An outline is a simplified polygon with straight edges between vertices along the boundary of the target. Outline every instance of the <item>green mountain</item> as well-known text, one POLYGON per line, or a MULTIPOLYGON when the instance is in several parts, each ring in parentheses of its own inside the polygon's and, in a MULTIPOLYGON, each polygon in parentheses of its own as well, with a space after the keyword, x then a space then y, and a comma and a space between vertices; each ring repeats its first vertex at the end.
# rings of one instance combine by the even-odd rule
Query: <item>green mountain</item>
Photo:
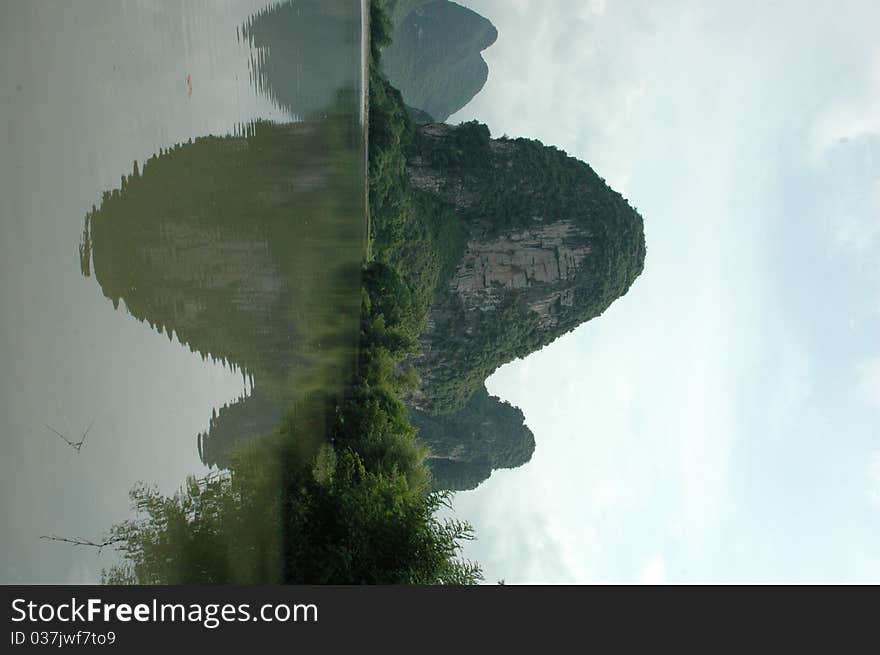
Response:
MULTIPOLYGON (((559 150, 528 139, 491 139, 488 127, 475 122, 454 126, 429 122, 412 109, 413 101, 373 67, 370 80, 370 165, 371 253, 398 281, 385 284, 397 310, 386 315, 398 335, 415 343, 401 373, 417 381, 405 398, 420 439, 429 449, 429 461, 436 486, 455 489, 473 488, 496 468, 520 465, 530 458, 532 438, 520 411, 487 394, 484 382, 499 366, 537 350, 586 321, 599 316, 616 299, 625 294, 644 267, 645 241, 642 217, 589 166, 559 150)), ((375 42, 386 43, 391 34, 380 33, 375 42)))
POLYGON ((393 85, 400 90, 406 103, 421 110, 441 122, 466 105, 483 87, 488 77, 488 66, 480 54, 497 40, 497 30, 488 20, 471 10, 446 0, 401 0, 392 6, 392 16, 395 26, 391 45, 384 50, 382 56, 383 70, 393 85))
POLYGON ((452 414, 436 416, 414 409, 410 411, 410 419, 419 432, 419 439, 429 447, 427 462, 431 469, 435 486, 442 489, 461 490, 473 489, 489 477, 493 470, 501 468, 517 468, 530 460, 535 448, 534 435, 524 423, 524 416, 521 410, 493 396, 482 386, 462 408, 452 414))
POLYGON ((408 398, 412 406, 436 415, 460 410, 481 388, 485 379, 502 364, 533 352, 586 321, 599 316, 616 299, 625 294, 644 267, 645 245, 642 218, 621 195, 610 188, 588 165, 555 148, 527 139, 491 139, 485 125, 470 123, 454 127, 442 124, 425 125, 417 128, 407 154, 406 169, 412 191, 424 205, 432 205, 445 223, 457 225, 459 249, 438 281, 419 344, 420 353, 411 360, 421 379, 420 388, 408 398))

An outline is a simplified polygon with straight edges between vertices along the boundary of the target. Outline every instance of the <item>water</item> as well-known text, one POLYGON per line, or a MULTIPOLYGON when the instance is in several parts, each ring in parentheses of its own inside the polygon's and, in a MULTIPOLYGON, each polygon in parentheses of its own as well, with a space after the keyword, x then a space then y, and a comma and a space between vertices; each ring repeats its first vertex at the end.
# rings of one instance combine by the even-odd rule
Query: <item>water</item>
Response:
POLYGON ((357 1, 278 3, 254 0, 144 2, 109 0, 84 3, 5 2, 0 27, 0 400, 0 583, 94 582, 115 561, 113 551, 40 539, 44 535, 100 542, 108 527, 131 516, 128 491, 139 482, 155 485, 162 494, 174 493, 189 475, 201 476, 225 464, 228 447, 272 428, 291 400, 343 384, 356 343, 360 264, 365 248, 363 8, 357 1))

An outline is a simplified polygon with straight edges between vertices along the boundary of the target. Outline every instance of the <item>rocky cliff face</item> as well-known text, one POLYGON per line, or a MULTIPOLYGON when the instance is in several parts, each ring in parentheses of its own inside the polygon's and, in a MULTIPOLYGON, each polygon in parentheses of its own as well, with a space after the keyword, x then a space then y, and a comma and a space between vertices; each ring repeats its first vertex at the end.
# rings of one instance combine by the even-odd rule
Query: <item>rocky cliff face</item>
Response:
POLYGON ((627 291, 644 266, 645 248, 642 217, 585 164, 557 150, 529 140, 491 140, 484 125, 468 124, 458 127, 437 124, 421 126, 407 162, 412 187, 446 206, 466 226, 467 245, 452 274, 439 291, 420 342, 422 353, 414 362, 422 378, 421 388, 409 400, 418 409, 439 414, 459 409, 498 366, 536 350, 600 313, 627 291))
POLYGON ((550 289, 555 285, 575 278, 578 269, 591 252, 590 244, 577 240, 577 229, 569 220, 555 223, 539 225, 493 238, 471 240, 453 279, 449 284, 449 291, 457 296, 466 310, 490 311, 499 307, 510 292, 529 289, 539 285, 547 285, 547 293, 531 302, 529 309, 537 313, 543 326, 553 326, 555 318, 549 309, 557 303, 572 306, 574 299, 573 288, 550 289))

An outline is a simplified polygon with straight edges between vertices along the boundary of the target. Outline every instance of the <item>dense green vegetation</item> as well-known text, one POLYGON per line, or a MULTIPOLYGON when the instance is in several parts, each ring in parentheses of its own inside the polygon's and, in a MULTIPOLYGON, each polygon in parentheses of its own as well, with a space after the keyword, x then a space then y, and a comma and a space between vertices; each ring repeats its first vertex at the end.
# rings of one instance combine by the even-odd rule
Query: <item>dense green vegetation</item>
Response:
POLYGON ((460 411, 480 389, 488 377, 502 364, 540 349, 547 340, 547 335, 541 330, 537 315, 530 311, 526 294, 513 292, 492 312, 468 312, 455 294, 445 294, 437 300, 435 311, 436 322, 432 349, 426 356, 421 368, 431 374, 421 406, 432 414, 448 414, 460 411))
POLYGON ((342 405, 337 399, 314 397, 297 404, 278 433, 231 452, 231 471, 191 481, 175 495, 167 498, 152 488, 139 486, 130 493, 137 517, 114 527, 110 538, 118 541, 125 560, 105 573, 106 582, 150 584, 247 583, 340 584, 472 583, 481 577, 478 565, 458 559, 460 540, 473 537, 468 525, 452 520, 439 521, 434 514, 448 497, 429 492, 421 452, 415 447, 412 435, 380 394, 342 405), (323 428, 337 438, 323 441, 323 428), (349 438, 361 432, 366 438, 349 438))
POLYGON ((415 128, 399 91, 382 75, 378 63, 383 55, 376 45, 390 42, 392 26, 379 2, 374 2, 372 19, 373 43, 370 79, 369 201, 371 214, 370 248, 374 261, 383 264, 398 277, 410 305, 403 315, 404 329, 415 347, 415 338, 422 332, 428 310, 434 299, 436 290, 451 274, 464 249, 465 229, 452 210, 411 189, 406 168, 407 151, 416 136, 415 128))
POLYGON ((399 0, 392 5, 392 17, 395 28, 392 41, 383 54, 382 68, 394 86, 400 89, 407 104, 425 112, 441 122, 466 105, 483 88, 488 76, 488 67, 480 53, 493 44, 497 37, 497 31, 488 20, 471 10, 448 0, 399 0))

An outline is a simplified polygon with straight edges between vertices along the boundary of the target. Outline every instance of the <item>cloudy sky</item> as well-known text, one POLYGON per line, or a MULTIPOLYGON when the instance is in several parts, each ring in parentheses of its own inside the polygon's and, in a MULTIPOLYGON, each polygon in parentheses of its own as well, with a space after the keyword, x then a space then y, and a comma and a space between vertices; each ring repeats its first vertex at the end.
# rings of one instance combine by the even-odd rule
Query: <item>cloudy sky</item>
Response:
POLYGON ((535 137, 588 162, 644 214, 648 249, 645 271, 630 291, 603 315, 527 358, 505 366, 489 380, 489 390, 522 408, 538 442, 533 461, 518 470, 497 472, 476 491, 457 494, 456 513, 474 524, 479 537, 465 553, 482 562, 488 579, 512 582, 880 581, 880 39, 880 5, 874 2, 639 2, 563 0, 458 0, 493 21, 500 39, 484 53, 491 72, 485 89, 449 122, 478 118, 497 135, 535 137))

